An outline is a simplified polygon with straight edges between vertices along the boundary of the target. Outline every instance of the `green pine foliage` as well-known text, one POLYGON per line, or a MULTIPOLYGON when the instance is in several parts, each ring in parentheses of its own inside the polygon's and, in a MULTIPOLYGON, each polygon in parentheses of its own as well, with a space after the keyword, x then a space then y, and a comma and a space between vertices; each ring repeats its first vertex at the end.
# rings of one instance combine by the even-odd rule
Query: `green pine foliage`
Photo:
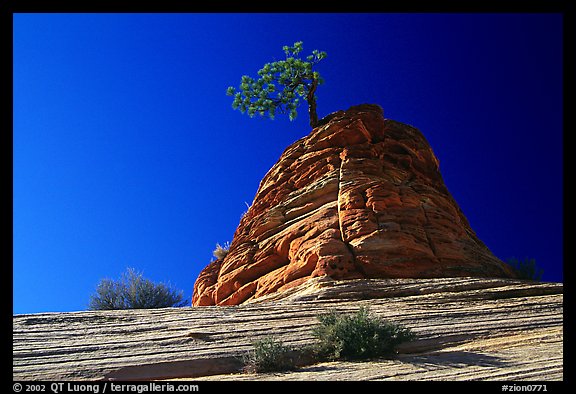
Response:
POLYGON ((315 50, 303 60, 299 56, 303 49, 303 43, 299 41, 292 46, 283 46, 286 59, 265 64, 257 73, 259 78, 255 79, 247 75, 242 76, 240 85, 238 90, 230 85, 227 90, 227 95, 234 97, 232 107, 246 113, 251 117, 258 115, 263 116, 267 115, 273 120, 277 113, 288 114, 290 120, 294 120, 297 115, 297 109, 303 100, 307 100, 309 107, 310 123, 313 128, 317 122, 315 90, 318 84, 322 84, 324 81, 318 72, 314 70, 314 66, 327 56, 325 52, 315 50))
POLYGON ((129 267, 119 280, 104 279, 99 282, 95 294, 91 295, 89 305, 90 310, 150 309, 154 308, 179 307, 187 305, 188 301, 183 299, 183 291, 179 291, 172 288, 169 284, 161 283, 155 283, 143 277, 143 274, 129 267))

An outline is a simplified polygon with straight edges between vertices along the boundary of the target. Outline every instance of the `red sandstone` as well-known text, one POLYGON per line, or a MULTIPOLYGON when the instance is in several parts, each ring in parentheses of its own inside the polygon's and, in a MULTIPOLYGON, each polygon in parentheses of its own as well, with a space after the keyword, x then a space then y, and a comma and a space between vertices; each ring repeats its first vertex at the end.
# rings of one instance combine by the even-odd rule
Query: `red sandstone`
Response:
POLYGON ((495 257, 476 235, 445 185, 439 171, 439 162, 421 132, 412 127, 383 117, 382 109, 376 105, 361 105, 329 115, 310 134, 289 146, 261 182, 253 203, 236 230, 228 255, 224 259, 211 262, 199 275, 194 288, 193 305, 236 305, 272 292, 278 292, 314 277, 327 275, 334 279, 372 278, 495 277, 515 277, 510 267, 495 257))

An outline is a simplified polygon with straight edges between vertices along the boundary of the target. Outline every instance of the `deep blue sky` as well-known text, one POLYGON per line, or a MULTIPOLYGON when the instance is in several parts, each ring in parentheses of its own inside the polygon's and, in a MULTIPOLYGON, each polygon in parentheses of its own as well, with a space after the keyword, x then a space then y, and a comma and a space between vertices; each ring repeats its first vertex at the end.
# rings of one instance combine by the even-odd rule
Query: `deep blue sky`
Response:
POLYGON ((562 281, 562 170, 562 15, 554 14, 14 14, 13 245, 14 313, 83 310, 101 277, 117 278, 127 267, 135 267, 155 281, 170 281, 190 298, 197 273, 211 260, 215 244, 231 240, 242 213, 252 201, 261 179, 287 146, 310 132, 305 106, 296 121, 251 118, 231 109, 231 97, 224 95, 227 85, 237 86, 242 74, 254 75, 264 63, 283 58, 282 46, 304 41, 304 56, 316 48, 329 54, 317 68, 327 82, 317 90, 319 116, 360 103, 379 103, 388 118, 413 125, 423 132, 437 155, 445 182, 480 238, 500 259, 532 257, 545 269, 544 280, 562 281))

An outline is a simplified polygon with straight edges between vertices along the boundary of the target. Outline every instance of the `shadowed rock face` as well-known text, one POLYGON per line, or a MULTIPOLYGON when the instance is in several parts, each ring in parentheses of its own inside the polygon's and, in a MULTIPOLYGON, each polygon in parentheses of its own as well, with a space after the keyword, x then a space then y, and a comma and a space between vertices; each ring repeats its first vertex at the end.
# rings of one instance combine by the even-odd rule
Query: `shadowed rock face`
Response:
POLYGON ((410 126, 383 117, 382 109, 376 105, 361 105, 329 115, 310 134, 289 146, 261 182, 253 203, 236 230, 228 255, 224 259, 212 262, 200 273, 194 288, 193 305, 234 305, 298 285, 313 277, 328 276, 334 279, 387 278, 484 277, 514 277, 512 269, 495 257, 476 235, 446 187, 439 171, 439 162, 421 132, 410 126))

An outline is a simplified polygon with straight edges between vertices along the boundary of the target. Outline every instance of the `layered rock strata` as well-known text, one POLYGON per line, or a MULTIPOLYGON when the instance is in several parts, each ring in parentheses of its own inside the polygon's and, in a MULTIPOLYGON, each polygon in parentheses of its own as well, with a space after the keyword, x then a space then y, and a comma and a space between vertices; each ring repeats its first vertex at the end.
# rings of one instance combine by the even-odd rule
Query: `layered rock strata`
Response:
POLYGON ((252 205, 240 222, 226 257, 212 262, 200 273, 194 288, 193 305, 235 305, 298 285, 313 277, 327 276, 334 279, 385 278, 488 277, 514 277, 513 271, 491 253, 474 232, 444 183, 439 170, 439 163, 423 134, 414 127, 384 118, 382 110, 378 105, 361 105, 329 115, 307 136, 288 147, 262 180, 252 205))
POLYGON ((563 285, 559 283, 542 283, 505 279, 459 278, 409 279, 363 279, 336 281, 321 276, 281 293, 272 293, 239 306, 175 308, 30 314, 13 316, 13 380, 149 380, 170 378, 232 380, 254 379, 327 380, 527 380, 563 380, 563 285), (236 374, 242 369, 242 356, 253 349, 254 341, 274 337, 293 349, 304 349, 314 343, 313 329, 318 323, 318 316, 332 309, 344 314, 356 312, 362 306, 370 307, 370 312, 385 320, 405 325, 416 334, 416 339, 398 347, 399 354, 388 359, 352 363, 338 362, 319 365, 303 365, 298 371, 257 375, 236 374))

